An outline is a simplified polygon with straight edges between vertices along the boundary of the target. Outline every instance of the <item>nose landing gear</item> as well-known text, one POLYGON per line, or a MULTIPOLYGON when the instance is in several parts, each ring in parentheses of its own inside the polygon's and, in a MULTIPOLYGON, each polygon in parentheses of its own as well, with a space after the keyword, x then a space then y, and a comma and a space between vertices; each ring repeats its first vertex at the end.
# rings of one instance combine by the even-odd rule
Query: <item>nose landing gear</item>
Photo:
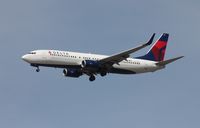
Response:
POLYGON ((38 66, 36 69, 36 72, 40 72, 40 70, 38 66))

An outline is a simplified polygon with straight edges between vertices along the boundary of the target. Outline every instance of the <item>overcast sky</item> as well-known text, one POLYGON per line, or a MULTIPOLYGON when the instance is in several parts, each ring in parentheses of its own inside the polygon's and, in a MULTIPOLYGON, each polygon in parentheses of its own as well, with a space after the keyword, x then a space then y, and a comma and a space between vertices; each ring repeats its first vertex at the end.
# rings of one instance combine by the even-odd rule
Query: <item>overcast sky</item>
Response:
MULTIPOLYGON (((196 0, 88 0, 0 0, 0 51, 1 55, 0 72, 0 128, 7 128, 84 128, 200 128, 200 104, 199 65, 200 61, 199 57, 200 39, 200 1, 196 0), (89 82, 87 75, 77 79, 63 77, 62 73, 62 69, 46 68, 41 68, 41 73, 36 73, 34 68, 21 60, 21 56, 32 50, 39 49, 53 49, 106 54, 110 55, 136 46, 146 41, 153 33, 157 33, 156 38, 165 32, 171 33, 167 49, 166 58, 172 58, 181 55, 186 57, 172 64, 168 65, 166 69, 157 72, 137 75, 115 75, 111 74, 103 78, 99 76, 95 82, 89 82)), ((133 57, 147 53, 148 48, 146 48, 133 55, 133 57)))

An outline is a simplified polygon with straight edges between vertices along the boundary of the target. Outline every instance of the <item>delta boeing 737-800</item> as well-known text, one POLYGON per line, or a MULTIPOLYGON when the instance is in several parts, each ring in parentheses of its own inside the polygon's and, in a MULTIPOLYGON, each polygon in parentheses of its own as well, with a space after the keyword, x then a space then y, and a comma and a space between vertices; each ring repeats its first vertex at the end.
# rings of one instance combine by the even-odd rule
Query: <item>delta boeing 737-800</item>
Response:
POLYGON ((105 76, 109 73, 124 74, 137 74, 141 73, 152 72, 165 68, 166 65, 183 57, 184 56, 177 57, 172 59, 164 60, 165 53, 168 40, 169 34, 163 33, 159 39, 158 39, 147 53, 146 55, 141 56, 133 58, 130 58, 130 54, 135 52, 152 44, 155 34, 155 32, 146 44, 145 43, 137 47, 110 56, 94 54, 82 53, 65 51, 51 50, 38 50, 32 51, 26 55, 22 56, 22 59, 30 64, 31 66, 36 67, 36 71, 38 72, 40 71, 39 67, 42 66, 59 68, 63 68, 63 72, 64 76, 77 78, 85 74, 89 76, 89 81, 94 81, 96 75, 100 74, 101 76, 105 76))

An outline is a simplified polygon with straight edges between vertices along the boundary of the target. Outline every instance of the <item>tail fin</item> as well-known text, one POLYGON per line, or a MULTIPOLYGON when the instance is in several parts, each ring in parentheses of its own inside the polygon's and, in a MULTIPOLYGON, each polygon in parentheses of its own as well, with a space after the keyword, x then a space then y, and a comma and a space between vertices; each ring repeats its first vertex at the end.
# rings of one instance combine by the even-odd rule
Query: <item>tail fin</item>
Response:
POLYGON ((160 37, 158 41, 155 42, 155 43, 147 53, 146 55, 139 57, 136 58, 142 59, 154 61, 163 61, 164 59, 166 49, 168 40, 169 34, 165 33, 163 33, 161 37, 160 37))

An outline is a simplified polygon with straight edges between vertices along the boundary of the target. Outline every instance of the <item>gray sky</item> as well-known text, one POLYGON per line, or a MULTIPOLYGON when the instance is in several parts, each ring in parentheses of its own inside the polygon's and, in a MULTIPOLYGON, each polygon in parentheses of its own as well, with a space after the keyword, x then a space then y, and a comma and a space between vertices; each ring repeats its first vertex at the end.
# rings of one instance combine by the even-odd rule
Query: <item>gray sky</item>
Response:
MULTIPOLYGON (((0 0, 0 51, 1 55, 0 74, 0 127, 5 128, 54 128, 58 127, 79 128, 167 128, 200 128, 200 101, 199 70, 200 24, 200 2, 196 0, 150 0, 148 1, 142 0, 48 0, 0 0), (77 51, 106 54, 110 55, 135 46, 147 40, 153 32, 157 33, 156 39, 164 32, 170 33, 170 38, 167 50, 166 58, 170 58, 185 54, 185 58, 170 65, 164 70, 153 73, 126 76, 120 75, 109 75, 104 78, 98 77, 95 82, 89 82, 86 76, 76 79, 62 77, 62 69, 41 68, 41 73, 36 73, 34 69, 21 60, 21 56, 34 49, 55 49, 77 51)), ((132 56, 142 55, 149 49, 145 49, 132 56)))

